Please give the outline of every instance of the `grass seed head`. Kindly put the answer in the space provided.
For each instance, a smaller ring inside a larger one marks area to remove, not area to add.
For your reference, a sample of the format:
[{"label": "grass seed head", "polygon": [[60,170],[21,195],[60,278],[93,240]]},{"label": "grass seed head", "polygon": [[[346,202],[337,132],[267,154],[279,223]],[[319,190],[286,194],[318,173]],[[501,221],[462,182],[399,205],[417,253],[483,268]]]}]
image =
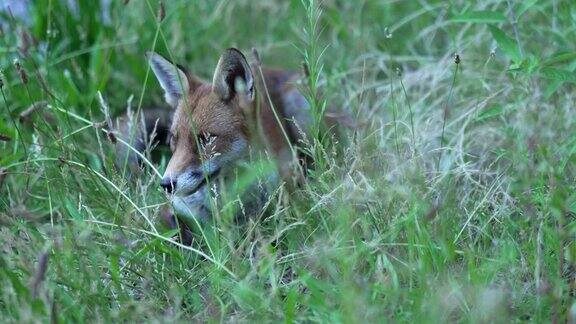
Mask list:
[{"label": "grass seed head", "polygon": [[2,187],[8,173],[7,169],[3,168],[0,168],[0,187]]},{"label": "grass seed head", "polygon": [[39,256],[38,267],[36,273],[31,283],[31,289],[32,295],[34,298],[38,298],[38,294],[40,286],[40,284],[44,281],[46,272],[47,271],[49,255],[48,252],[44,252]]},{"label": "grass seed head", "polygon": [[159,3],[159,7],[157,17],[158,17],[158,21],[161,22],[165,19],[165,7],[163,2],[161,0]]},{"label": "grass seed head", "polygon": [[302,72],[306,79],[309,79],[310,75],[310,71],[307,62],[303,61],[301,64],[302,68]]},{"label": "grass seed head", "polygon": [[28,82],[28,78],[27,74],[25,70],[18,59],[15,59],[14,62],[14,66],[15,66],[18,73],[23,84],[27,84]]},{"label": "grass seed head", "polygon": [[29,123],[31,120],[32,115],[37,111],[45,108],[49,105],[47,101],[39,101],[37,102],[36,102],[31,105],[19,115],[19,119],[20,123]]},{"label": "grass seed head", "polygon": [[107,136],[111,143],[116,144],[117,142],[117,138],[115,134],[113,133],[115,132],[109,131],[107,134]]},{"label": "grass seed head", "polygon": [[260,56],[256,48],[254,46],[252,49],[252,53],[257,65],[259,66],[261,65],[261,61]]},{"label": "grass seed head", "polygon": [[36,46],[36,41],[24,27],[20,31],[19,36],[19,40],[20,44],[18,49],[22,55],[27,56],[31,47]]}]

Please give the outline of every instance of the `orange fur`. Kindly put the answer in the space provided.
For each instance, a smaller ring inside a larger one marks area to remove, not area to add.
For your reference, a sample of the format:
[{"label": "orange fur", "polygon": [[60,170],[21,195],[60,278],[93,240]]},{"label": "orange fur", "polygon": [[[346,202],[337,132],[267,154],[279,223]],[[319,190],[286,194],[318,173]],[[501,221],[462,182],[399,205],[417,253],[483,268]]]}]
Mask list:
[{"label": "orange fur", "polygon": [[195,217],[206,218],[210,215],[206,202],[208,193],[205,179],[218,176],[221,169],[230,168],[252,147],[259,143],[276,161],[281,178],[292,187],[302,180],[294,148],[298,146],[302,135],[309,127],[310,119],[307,102],[295,87],[299,77],[296,73],[277,69],[262,69],[258,66],[250,67],[242,54],[234,49],[229,49],[220,57],[212,82],[203,81],[156,54],[148,54],[149,62],[165,93],[167,103],[175,109],[169,129],[172,156],[168,164],[161,184],[171,195],[177,214],[191,214]]}]

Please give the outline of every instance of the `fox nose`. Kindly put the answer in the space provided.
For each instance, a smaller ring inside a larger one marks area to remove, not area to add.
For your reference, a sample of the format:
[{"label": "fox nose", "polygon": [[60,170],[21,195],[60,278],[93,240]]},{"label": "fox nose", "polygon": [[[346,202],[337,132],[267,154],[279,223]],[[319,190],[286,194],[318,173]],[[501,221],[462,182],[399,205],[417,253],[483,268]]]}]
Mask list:
[{"label": "fox nose", "polygon": [[161,180],[160,185],[166,192],[170,194],[171,193],[176,189],[177,182],[176,179],[173,179],[169,177],[165,177]]}]

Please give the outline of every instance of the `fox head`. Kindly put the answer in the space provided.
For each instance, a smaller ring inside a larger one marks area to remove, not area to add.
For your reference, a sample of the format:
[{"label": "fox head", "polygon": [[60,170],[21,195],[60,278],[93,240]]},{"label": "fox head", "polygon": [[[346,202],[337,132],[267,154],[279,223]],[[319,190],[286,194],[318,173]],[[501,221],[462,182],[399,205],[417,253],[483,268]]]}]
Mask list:
[{"label": "fox head", "polygon": [[147,53],[148,61],[164,92],[166,102],[174,111],[169,138],[172,155],[160,184],[171,195],[173,206],[178,214],[189,215],[203,219],[208,217],[207,199],[209,192],[208,183],[216,178],[220,171],[241,157],[248,147],[248,132],[242,111],[243,105],[253,102],[255,95],[253,74],[243,54],[237,50],[232,48],[225,51],[220,58],[214,72],[212,83],[206,82],[189,73],[183,68],[170,62],[156,53]]}]

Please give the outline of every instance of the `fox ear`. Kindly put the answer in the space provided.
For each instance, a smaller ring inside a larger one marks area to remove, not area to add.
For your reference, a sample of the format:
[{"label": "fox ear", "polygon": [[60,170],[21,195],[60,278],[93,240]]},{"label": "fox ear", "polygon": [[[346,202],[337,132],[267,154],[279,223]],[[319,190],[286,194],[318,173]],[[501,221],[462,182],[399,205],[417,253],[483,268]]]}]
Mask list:
[{"label": "fox ear", "polygon": [[240,93],[251,102],[254,98],[254,81],[251,69],[244,55],[238,50],[234,48],[231,48],[226,50],[219,60],[213,76],[213,90],[220,98],[222,100],[226,102],[232,99],[236,93]]},{"label": "fox ear", "polygon": [[165,100],[171,107],[176,108],[179,100],[183,95],[188,93],[190,89],[189,79],[184,69],[172,63],[157,53],[151,52],[147,52],[146,57],[151,68],[165,93]]}]

